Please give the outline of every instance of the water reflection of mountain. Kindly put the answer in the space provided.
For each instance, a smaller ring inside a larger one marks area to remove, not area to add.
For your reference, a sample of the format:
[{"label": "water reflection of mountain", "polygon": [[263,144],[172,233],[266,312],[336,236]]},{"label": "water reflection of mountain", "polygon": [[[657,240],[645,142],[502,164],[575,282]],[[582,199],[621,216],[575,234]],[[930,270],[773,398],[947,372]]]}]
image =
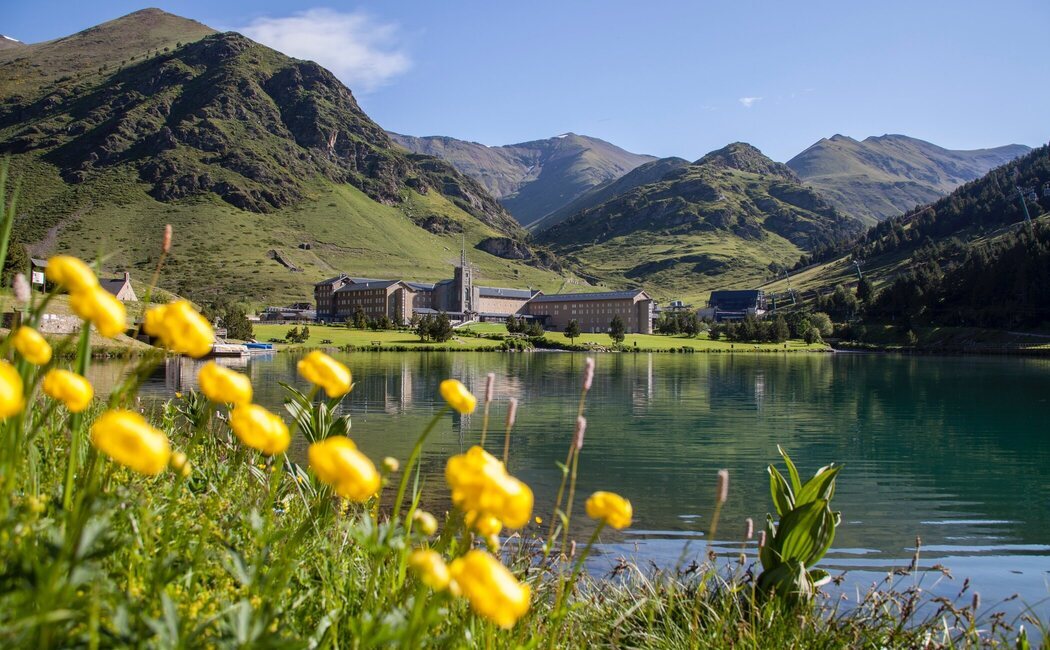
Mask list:
[{"label": "water reflection of mountain", "polygon": [[[846,464],[836,501],[846,519],[835,548],[872,550],[865,561],[886,563],[906,558],[917,533],[932,547],[966,552],[989,546],[1043,545],[1050,530],[1050,445],[1046,445],[1050,362],[988,358],[906,358],[852,355],[601,355],[587,410],[589,425],[580,468],[580,499],[595,489],[614,489],[635,501],[639,530],[657,531],[652,535],[687,537],[706,528],[718,468],[731,471],[730,498],[723,513],[725,535],[736,535],[748,515],[760,521],[770,506],[765,465],[775,458],[777,443],[785,445],[806,472],[832,460]],[[506,400],[513,395],[522,402],[511,446],[510,470],[534,486],[539,510],[546,518],[561,475],[555,464],[563,459],[573,429],[584,357],[571,354],[376,354],[346,355],[358,383],[348,401],[356,441],[369,455],[406,457],[419,431],[439,408],[437,386],[443,377],[457,377],[481,395],[488,371],[497,377],[490,450],[500,451]],[[480,412],[469,418],[443,418],[424,452],[424,479],[442,486],[444,459],[478,441]],[[280,409],[283,381],[296,383],[294,356],[276,355],[247,363],[261,404]],[[156,396],[192,387],[197,363],[172,360],[146,386]],[[116,381],[121,372],[117,365],[96,365],[95,382]]]}]

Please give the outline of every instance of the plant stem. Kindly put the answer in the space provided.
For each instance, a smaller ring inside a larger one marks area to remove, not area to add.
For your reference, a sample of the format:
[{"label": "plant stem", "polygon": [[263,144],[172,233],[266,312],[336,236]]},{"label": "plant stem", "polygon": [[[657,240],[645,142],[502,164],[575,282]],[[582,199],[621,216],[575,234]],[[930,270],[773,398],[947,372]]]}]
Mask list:
[{"label": "plant stem", "polygon": [[443,416],[449,411],[449,407],[446,405],[435,414],[417,440],[413,448],[409,458],[405,465],[395,500],[395,506],[392,515],[391,521],[396,522],[399,518],[405,492],[412,469],[420,454],[424,443],[426,439]]}]

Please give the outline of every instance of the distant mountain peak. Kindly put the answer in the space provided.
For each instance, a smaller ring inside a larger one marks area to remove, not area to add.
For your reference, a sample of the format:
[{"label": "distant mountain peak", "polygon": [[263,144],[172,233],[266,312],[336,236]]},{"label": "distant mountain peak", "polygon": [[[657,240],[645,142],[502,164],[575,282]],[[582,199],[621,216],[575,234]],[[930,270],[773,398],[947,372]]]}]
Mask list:
[{"label": "distant mountain peak", "polygon": [[752,173],[776,176],[795,182],[799,182],[798,176],[785,165],[774,161],[765,155],[757,148],[747,142],[734,142],[720,149],[710,152],[693,164],[729,168]]}]

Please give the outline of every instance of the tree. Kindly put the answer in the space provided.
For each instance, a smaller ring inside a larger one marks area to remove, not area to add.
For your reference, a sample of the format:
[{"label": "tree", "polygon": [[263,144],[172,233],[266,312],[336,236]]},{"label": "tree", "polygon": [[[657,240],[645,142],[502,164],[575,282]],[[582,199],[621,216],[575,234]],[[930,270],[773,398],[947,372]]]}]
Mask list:
[{"label": "tree", "polygon": [[432,339],[438,342],[445,342],[452,338],[454,331],[451,325],[449,317],[446,313],[442,312],[432,321],[430,334]]},{"label": "tree", "polygon": [[310,336],[310,331],[308,326],[304,325],[299,334],[300,342],[307,342]]},{"label": "tree", "polygon": [[828,314],[821,312],[817,312],[810,315],[807,320],[811,326],[817,329],[821,336],[830,336],[834,330],[832,320]]},{"label": "tree", "polygon": [[4,287],[11,287],[13,282],[14,276],[18,273],[26,274],[27,280],[30,279],[30,259],[24,245],[13,241],[9,248],[7,258],[5,259],[2,276],[2,282]]},{"label": "tree", "polygon": [[564,333],[566,337],[570,339],[570,341],[574,341],[574,339],[580,336],[580,330],[579,325],[577,319],[571,319],[568,323],[565,329]]},{"label": "tree", "polygon": [[790,330],[786,321],[783,316],[777,315],[773,320],[770,329],[770,340],[775,343],[781,343],[786,341],[790,335]]},{"label": "tree", "polygon": [[624,343],[626,329],[623,321],[619,315],[615,315],[609,325],[609,333],[613,342],[617,344]]},{"label": "tree", "polygon": [[863,303],[868,303],[873,297],[874,293],[874,289],[872,284],[868,278],[864,275],[858,282],[856,294],[857,298]]},{"label": "tree", "polygon": [[506,323],[506,328],[509,333],[520,333],[521,331],[518,319],[512,314],[508,316]]},{"label": "tree", "polygon": [[388,330],[392,328],[392,323],[389,317],[385,313],[377,319],[377,324],[379,329]]},{"label": "tree", "polygon": [[822,342],[822,339],[819,331],[811,325],[803,332],[803,338],[807,344],[812,344]]},{"label": "tree", "polygon": [[368,323],[365,315],[360,306],[355,307],[353,314],[353,322],[355,328],[363,330],[367,328]]},{"label": "tree", "polygon": [[421,341],[425,342],[430,340],[431,334],[433,327],[433,318],[430,314],[426,314],[421,318],[419,319],[415,330]]},{"label": "tree", "polygon": [[544,335],[544,329],[538,320],[532,320],[525,326],[524,333],[530,337],[540,337]]},{"label": "tree", "polygon": [[300,333],[297,327],[293,326],[293,328],[288,331],[285,336],[285,339],[290,342],[299,342]]},{"label": "tree", "polygon": [[227,332],[227,337],[239,340],[249,340],[255,337],[252,324],[247,317],[244,308],[236,305],[231,305],[226,307],[224,312],[220,319],[221,326],[226,328]]}]

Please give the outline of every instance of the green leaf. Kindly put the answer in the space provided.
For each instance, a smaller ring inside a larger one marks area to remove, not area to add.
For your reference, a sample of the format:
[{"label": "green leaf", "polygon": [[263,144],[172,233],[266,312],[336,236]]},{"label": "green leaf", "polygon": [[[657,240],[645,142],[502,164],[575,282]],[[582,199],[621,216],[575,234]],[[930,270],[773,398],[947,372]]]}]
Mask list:
[{"label": "green leaf", "polygon": [[791,482],[792,488],[796,494],[801,490],[802,484],[796,467],[787,452],[778,444],[777,448],[785,463],[788,471]]},{"label": "green leaf", "polygon": [[781,474],[773,465],[769,465],[767,470],[770,476],[770,489],[772,498],[778,515],[782,517],[794,509],[795,505],[795,499],[791,489]]},{"label": "green leaf", "polygon": [[834,493],[835,486],[834,481],[842,466],[829,465],[820,469],[802,488],[796,497],[795,505],[800,506],[818,500],[830,501]]},{"label": "green leaf", "polygon": [[824,540],[815,535],[821,528],[823,514],[826,509],[826,502],[818,500],[795,508],[786,515],[782,517],[774,543],[774,548],[779,554],[783,562],[795,561],[807,563],[811,555],[817,551]]},{"label": "green leaf", "polygon": [[779,562],[779,557],[772,548],[773,541],[776,534],[776,530],[771,516],[767,515],[766,524],[766,544],[759,549],[759,557],[764,570],[769,570],[775,567]]},{"label": "green leaf", "polygon": [[834,541],[836,524],[836,513],[832,513],[825,503],[817,528],[810,530],[817,543],[817,548],[806,560],[807,566],[813,566],[822,559]]}]

